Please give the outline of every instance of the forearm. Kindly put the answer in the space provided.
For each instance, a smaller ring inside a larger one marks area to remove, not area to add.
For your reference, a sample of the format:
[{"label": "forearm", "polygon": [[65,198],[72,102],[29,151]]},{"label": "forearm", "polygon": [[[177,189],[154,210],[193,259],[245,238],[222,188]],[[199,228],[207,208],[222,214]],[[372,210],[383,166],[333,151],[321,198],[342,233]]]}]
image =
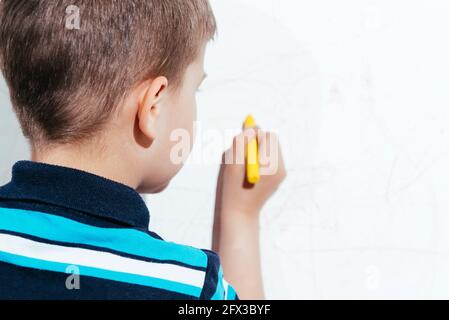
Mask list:
[{"label": "forearm", "polygon": [[259,300],[264,298],[260,258],[260,241],[259,214],[254,214],[250,215],[237,212],[228,212],[216,213],[214,224],[214,235],[213,248],[220,256],[225,276],[228,282],[232,284],[241,299],[250,300]]}]

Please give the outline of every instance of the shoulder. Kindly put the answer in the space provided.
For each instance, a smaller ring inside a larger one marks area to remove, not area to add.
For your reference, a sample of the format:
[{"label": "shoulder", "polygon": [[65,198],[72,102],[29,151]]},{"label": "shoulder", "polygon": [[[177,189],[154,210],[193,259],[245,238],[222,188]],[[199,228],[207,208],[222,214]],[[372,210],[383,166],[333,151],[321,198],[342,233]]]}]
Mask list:
[{"label": "shoulder", "polygon": [[190,280],[197,279],[195,287],[200,289],[195,296],[201,300],[234,300],[238,299],[236,292],[232,286],[225,280],[220,259],[217,253],[210,250],[197,248],[185,245],[168,242],[164,240],[154,233],[150,233],[150,236],[160,242],[160,249],[166,254],[170,255],[169,261],[181,267],[185,268],[185,270],[180,270],[179,276],[183,273],[182,278]]},{"label": "shoulder", "polygon": [[206,276],[202,293],[200,299],[203,300],[234,300],[238,299],[235,289],[224,279],[223,271],[220,260],[218,254],[214,252],[209,250],[203,249],[202,251],[207,255],[208,263],[207,265]]},{"label": "shoulder", "polygon": [[[56,272],[65,272],[61,262],[62,257],[67,257],[71,265],[80,266],[84,275],[90,277],[137,285],[143,288],[161,290],[166,293],[175,293],[187,298],[202,299],[223,299],[234,296],[233,289],[229,287],[223,278],[223,274],[218,255],[214,252],[166,241],[154,233],[136,229],[108,228],[89,225],[63,217],[45,213],[0,207],[0,227],[15,235],[3,236],[16,239],[14,250],[24,256],[34,256],[33,264],[26,267]],[[31,244],[42,249],[38,253],[29,250]],[[22,265],[23,261],[16,260],[16,265]],[[6,247],[12,244],[4,242]],[[39,261],[45,261],[45,266]]]}]

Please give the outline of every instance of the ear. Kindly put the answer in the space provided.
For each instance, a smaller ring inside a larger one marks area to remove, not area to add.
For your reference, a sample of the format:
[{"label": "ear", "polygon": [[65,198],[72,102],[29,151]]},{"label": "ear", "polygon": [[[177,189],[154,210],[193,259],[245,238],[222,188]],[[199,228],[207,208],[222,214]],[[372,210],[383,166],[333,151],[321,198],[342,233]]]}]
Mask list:
[{"label": "ear", "polygon": [[160,114],[160,104],[164,97],[165,92],[168,85],[168,80],[164,77],[159,77],[144,84],[142,90],[138,103],[138,118],[137,120],[139,129],[146,138],[151,141],[155,140],[157,134],[156,131],[156,124]]}]

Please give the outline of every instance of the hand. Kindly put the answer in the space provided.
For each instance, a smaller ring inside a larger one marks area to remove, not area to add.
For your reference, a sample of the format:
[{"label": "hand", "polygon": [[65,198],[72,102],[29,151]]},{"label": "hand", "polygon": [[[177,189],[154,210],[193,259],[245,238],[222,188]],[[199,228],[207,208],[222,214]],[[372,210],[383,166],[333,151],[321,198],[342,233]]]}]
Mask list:
[{"label": "hand", "polygon": [[[264,132],[258,128],[253,129],[247,129],[238,136],[234,138],[233,146],[223,154],[223,163],[221,167],[218,181],[217,192],[216,211],[223,212],[230,214],[234,213],[247,215],[253,217],[258,217],[261,210],[266,202],[275,192],[286,177],[286,171],[278,138],[274,133]],[[259,155],[261,178],[257,184],[252,185],[247,182],[246,175],[246,163],[245,159],[248,141],[257,136],[259,147]]]}]

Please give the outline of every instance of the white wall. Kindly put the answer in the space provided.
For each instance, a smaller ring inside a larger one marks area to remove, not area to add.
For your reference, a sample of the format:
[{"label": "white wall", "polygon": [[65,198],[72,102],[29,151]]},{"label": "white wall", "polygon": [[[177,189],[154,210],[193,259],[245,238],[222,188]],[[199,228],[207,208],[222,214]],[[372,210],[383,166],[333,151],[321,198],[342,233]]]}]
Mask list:
[{"label": "white wall", "polygon": [[[263,256],[267,295],[271,298],[412,298],[449,297],[449,42],[447,38],[449,5],[447,1],[380,1],[214,0],[213,4],[219,21],[219,37],[209,50],[207,69],[209,77],[200,96],[200,118],[202,127],[237,128],[247,112],[252,112],[263,126],[280,132],[290,176],[284,186],[263,212]],[[210,242],[216,166],[191,165],[185,169],[166,194],[148,199],[153,216],[152,227],[168,238],[206,247]]]},{"label": "white wall", "polygon": [[[447,39],[449,3],[445,1],[365,0],[322,0],[308,1],[286,0],[212,0],[219,22],[219,37],[209,48],[206,71],[210,75],[199,95],[200,134],[193,158],[204,160],[187,166],[164,194],[147,197],[152,216],[151,228],[170,240],[208,248],[210,243],[217,165],[205,163],[207,159],[219,159],[222,150],[230,139],[217,143],[214,130],[238,129],[246,114],[252,112],[263,128],[279,131],[290,176],[263,212],[262,220],[264,273],[268,298],[449,298],[449,43]],[[22,143],[16,143],[19,133],[13,123],[0,89],[1,108],[0,113],[2,162],[0,172],[25,150]]]},{"label": "white wall", "polygon": [[0,185],[2,185],[11,179],[11,165],[19,159],[28,159],[29,157],[28,147],[25,139],[22,134],[18,123],[10,105],[9,93],[0,72]]}]

